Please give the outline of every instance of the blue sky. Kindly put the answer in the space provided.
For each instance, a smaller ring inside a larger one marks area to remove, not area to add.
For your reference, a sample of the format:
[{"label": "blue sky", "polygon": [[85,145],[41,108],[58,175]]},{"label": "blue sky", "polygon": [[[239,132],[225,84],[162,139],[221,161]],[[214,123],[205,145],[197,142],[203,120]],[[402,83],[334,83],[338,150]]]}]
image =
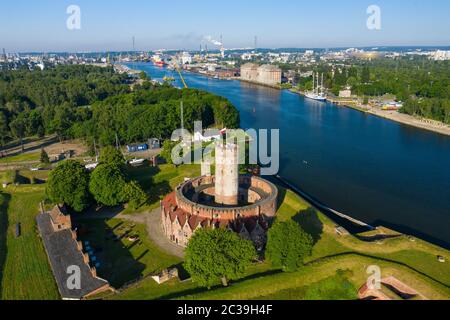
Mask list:
[{"label": "blue sky", "polygon": [[[450,45],[450,1],[446,0],[314,0],[307,1],[301,0],[231,0],[225,1],[209,0],[173,1],[151,0],[130,0],[126,1],[104,0],[21,0],[7,1],[3,0],[0,9],[0,48],[5,47],[8,52],[19,51],[94,51],[129,50],[132,46],[132,36],[136,36],[136,50],[149,50],[163,48],[197,49],[206,35],[218,39],[222,33],[225,46],[229,48],[253,46],[254,36],[258,36],[258,46],[267,48],[280,47],[309,47],[425,45]],[[81,30],[69,31],[66,27],[67,7],[74,4],[81,8]],[[371,31],[366,28],[367,7],[374,4],[381,8],[381,30]]]}]

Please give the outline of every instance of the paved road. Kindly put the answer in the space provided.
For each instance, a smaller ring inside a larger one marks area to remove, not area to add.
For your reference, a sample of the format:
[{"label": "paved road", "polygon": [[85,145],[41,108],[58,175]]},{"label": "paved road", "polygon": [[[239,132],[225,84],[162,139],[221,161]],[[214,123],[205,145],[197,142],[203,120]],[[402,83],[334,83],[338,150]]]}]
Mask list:
[{"label": "paved road", "polygon": [[168,239],[163,233],[161,225],[161,220],[160,209],[158,208],[149,213],[146,213],[146,218],[147,230],[150,237],[162,250],[178,257],[184,258],[184,249],[172,243]]}]

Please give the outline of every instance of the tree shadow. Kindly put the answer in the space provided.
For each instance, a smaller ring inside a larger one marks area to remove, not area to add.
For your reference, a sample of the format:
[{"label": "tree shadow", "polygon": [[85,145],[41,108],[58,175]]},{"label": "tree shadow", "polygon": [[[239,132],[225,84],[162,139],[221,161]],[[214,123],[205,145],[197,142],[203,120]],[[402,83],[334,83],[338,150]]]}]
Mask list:
[{"label": "tree shadow", "polygon": [[[137,234],[134,224],[126,223],[119,221],[115,226],[109,226],[104,219],[87,219],[78,221],[77,229],[82,230],[79,234],[79,239],[83,244],[84,252],[88,246],[89,248],[92,267],[97,263],[101,263],[97,268],[97,274],[102,278],[106,280],[115,288],[119,288],[129,283],[137,280],[141,278],[146,267],[147,266],[139,261],[149,252],[142,244],[141,240],[136,240],[131,242],[127,239]],[[92,261],[94,256],[96,261]],[[131,250],[135,253],[134,257]],[[85,244],[88,240],[88,245]]]},{"label": "tree shadow", "polygon": [[73,218],[73,220],[83,219],[87,217],[96,217],[96,216],[101,219],[102,219],[106,218],[104,217],[113,218],[117,216],[124,211],[125,208],[124,205],[119,205],[111,207],[107,206],[103,206],[93,205],[81,213],[74,213]]},{"label": "tree shadow", "polygon": [[151,191],[148,198],[147,203],[149,205],[155,204],[161,200],[161,198],[171,193],[173,190],[169,183],[167,181],[163,181],[152,185]]},{"label": "tree shadow", "polygon": [[317,210],[312,207],[306,209],[299,212],[291,219],[300,225],[304,231],[311,235],[311,236],[315,245],[320,240],[323,232],[323,224],[318,215]]},{"label": "tree shadow", "polygon": [[[7,211],[11,197],[9,194],[4,193],[0,192],[0,289],[2,288],[4,265],[6,260],[7,250],[7,235],[9,224],[8,218]],[[1,298],[1,289],[0,291],[0,300]]]}]

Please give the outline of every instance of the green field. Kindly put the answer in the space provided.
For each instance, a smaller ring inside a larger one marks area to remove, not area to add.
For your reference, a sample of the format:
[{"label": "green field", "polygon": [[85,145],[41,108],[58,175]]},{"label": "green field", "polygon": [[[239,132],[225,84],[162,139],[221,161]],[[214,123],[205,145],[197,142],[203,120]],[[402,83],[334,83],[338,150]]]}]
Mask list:
[{"label": "green field", "polygon": [[[38,213],[39,203],[44,197],[44,188],[36,186],[24,186],[22,187],[10,187],[4,192],[0,193],[0,266],[1,270],[0,281],[0,299],[5,300],[11,300],[24,299],[28,300],[53,299],[59,299],[59,295],[42,242],[38,234],[35,218]],[[15,224],[20,222],[22,235],[15,239]]]},{"label": "green field", "polygon": [[[437,262],[436,255],[441,254],[449,259],[449,252],[419,240],[412,242],[404,236],[396,239],[385,240],[382,244],[373,242],[363,242],[352,236],[337,236],[334,229],[335,224],[328,218],[290,191],[280,188],[280,207],[278,211],[278,220],[294,219],[311,234],[316,242],[311,256],[307,259],[305,267],[294,273],[283,273],[274,269],[267,263],[261,263],[250,268],[243,278],[234,282],[227,288],[217,287],[212,290],[200,288],[191,282],[180,283],[173,281],[167,284],[159,285],[148,279],[114,297],[118,299],[262,299],[285,299],[289,297],[296,299],[333,299],[342,294],[325,288],[337,288],[339,283],[347,283],[355,288],[362,286],[367,279],[366,268],[372,264],[382,267],[382,277],[394,276],[410,285],[430,299],[450,299],[450,267],[448,261],[444,264]],[[336,273],[342,269],[349,278],[336,278]],[[313,289],[314,295],[308,294]]]},{"label": "green field", "polygon": [[158,208],[160,200],[166,195],[173,191],[176,186],[184,181],[184,178],[195,177],[200,175],[200,165],[185,165],[176,167],[167,163],[156,168],[144,166],[135,168],[129,168],[129,175],[131,179],[138,181],[147,193],[149,197],[148,203],[135,212],[125,211],[125,213],[139,213],[152,210],[153,209]]},{"label": "green field", "polygon": [[30,153],[24,153],[17,155],[8,157],[0,158],[0,164],[12,163],[25,162],[32,162],[39,161],[40,159],[40,152],[34,152]]},{"label": "green field", "polygon": [[[11,184],[15,183],[24,184],[29,184],[33,182],[36,184],[43,183],[47,180],[50,171],[48,170],[30,171],[32,170],[9,170],[5,171],[0,171],[0,183],[6,183]],[[15,179],[15,181],[12,180]]]}]

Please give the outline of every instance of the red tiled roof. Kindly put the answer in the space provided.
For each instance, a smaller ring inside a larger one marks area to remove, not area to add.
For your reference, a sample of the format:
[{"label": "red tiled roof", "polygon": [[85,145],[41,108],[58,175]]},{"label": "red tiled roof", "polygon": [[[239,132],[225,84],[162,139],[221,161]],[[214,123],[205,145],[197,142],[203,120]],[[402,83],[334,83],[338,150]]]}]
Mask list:
[{"label": "red tiled roof", "polygon": [[190,214],[177,206],[176,197],[176,193],[172,192],[163,199],[161,203],[164,209],[166,215],[168,214],[172,223],[177,219],[182,227],[187,223],[193,232],[198,226],[205,227],[225,228],[229,226],[236,232],[241,232],[244,226],[249,233],[253,232],[258,224],[265,230],[269,229],[267,223],[262,217],[255,217],[243,218],[235,221],[224,219],[213,219],[215,220],[204,219],[198,216]]},{"label": "red tiled roof", "polygon": [[199,224],[201,222],[199,218],[194,215],[191,215],[188,220],[189,225],[191,229],[191,230],[195,230]]},{"label": "red tiled roof", "polygon": [[175,212],[175,213],[178,218],[179,222],[181,226],[184,226],[188,218],[188,216],[186,212],[181,209],[177,209]]}]

